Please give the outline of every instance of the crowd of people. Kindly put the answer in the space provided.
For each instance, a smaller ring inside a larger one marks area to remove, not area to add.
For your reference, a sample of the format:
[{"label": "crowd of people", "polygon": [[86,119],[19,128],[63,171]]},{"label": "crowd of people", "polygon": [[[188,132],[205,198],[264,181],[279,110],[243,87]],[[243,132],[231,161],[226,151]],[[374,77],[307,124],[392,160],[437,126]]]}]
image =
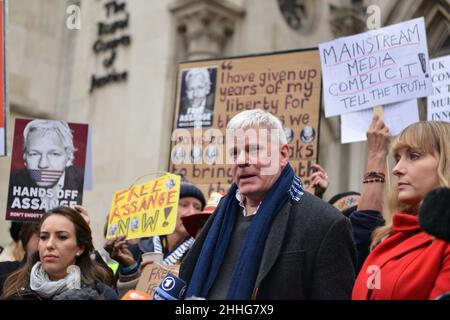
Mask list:
[{"label": "crowd of people", "polygon": [[[23,249],[23,253],[12,261],[0,262],[0,299],[92,299],[118,300],[129,290],[135,289],[146,263],[144,257],[149,253],[160,255],[160,265],[179,267],[179,277],[187,283],[186,299],[230,300],[273,299],[399,300],[406,299],[447,299],[450,291],[450,243],[422,230],[418,215],[428,215],[420,207],[428,194],[438,187],[450,188],[450,123],[433,121],[413,123],[393,139],[383,120],[375,115],[367,134],[367,170],[361,177],[361,192],[345,191],[330,198],[329,203],[321,199],[332,181],[322,166],[315,164],[316,171],[309,178],[316,189],[316,195],[306,191],[289,163],[289,146],[281,121],[269,112],[257,109],[240,112],[228,122],[227,129],[244,132],[231,146],[233,184],[225,194],[212,194],[208,202],[199,187],[186,181],[181,183],[176,228],[172,234],[130,241],[123,236],[106,241],[103,249],[120,266],[114,269],[93,246],[88,211],[81,206],[52,208],[36,223],[23,223],[15,239]],[[392,172],[388,172],[387,158],[391,154],[393,163]],[[267,130],[268,134],[254,134],[255,130]]]}]

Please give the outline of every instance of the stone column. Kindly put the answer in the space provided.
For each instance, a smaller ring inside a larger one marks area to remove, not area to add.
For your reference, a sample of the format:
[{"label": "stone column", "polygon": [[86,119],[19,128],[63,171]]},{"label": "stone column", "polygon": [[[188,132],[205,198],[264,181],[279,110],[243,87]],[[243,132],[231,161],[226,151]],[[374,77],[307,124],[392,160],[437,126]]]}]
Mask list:
[{"label": "stone column", "polygon": [[234,3],[227,0],[178,0],[170,6],[170,10],[176,19],[177,26],[179,31],[182,35],[185,43],[186,55],[188,60],[202,59],[215,57],[221,55],[227,40],[234,32],[237,22],[241,20],[245,13],[243,9]]}]

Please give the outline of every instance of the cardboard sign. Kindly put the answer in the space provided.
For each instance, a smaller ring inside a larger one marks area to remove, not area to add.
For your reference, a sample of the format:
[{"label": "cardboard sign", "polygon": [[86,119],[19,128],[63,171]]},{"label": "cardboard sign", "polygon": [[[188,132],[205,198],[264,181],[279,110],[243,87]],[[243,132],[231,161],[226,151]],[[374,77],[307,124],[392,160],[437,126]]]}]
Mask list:
[{"label": "cardboard sign", "polygon": [[107,239],[113,238],[122,235],[126,235],[127,239],[131,239],[159,235],[171,234],[175,229],[178,210],[178,204],[180,189],[180,176],[167,173],[163,176],[138,185],[134,185],[127,189],[120,190],[114,194],[108,220],[108,226]]},{"label": "cardboard sign", "polygon": [[[290,163],[295,171],[301,178],[306,190],[312,191],[308,178],[313,172],[312,165],[317,162],[321,95],[321,75],[319,53],[317,49],[284,52],[253,56],[233,57],[222,59],[180,63],[178,85],[176,92],[176,113],[173,126],[171,156],[169,171],[184,176],[189,181],[194,183],[208,196],[213,192],[226,192],[233,181],[231,171],[231,162],[227,163],[226,128],[228,121],[235,115],[243,111],[257,108],[265,110],[278,117],[283,124],[290,150]],[[190,96],[192,101],[186,106]]]},{"label": "cardboard sign", "polygon": [[6,135],[6,127],[7,107],[6,76],[4,64],[5,60],[5,1],[0,0],[0,156],[5,156],[7,152]]},{"label": "cardboard sign", "polygon": [[152,301],[153,299],[154,293],[156,289],[164,278],[170,273],[175,274],[173,275],[178,276],[179,272],[179,265],[167,266],[162,265],[156,262],[149,262],[144,268],[138,283],[135,289],[147,293],[150,297]]},{"label": "cardboard sign", "polygon": [[427,119],[430,121],[443,121],[450,122],[450,56],[446,56],[430,60],[431,70],[431,77],[433,85],[433,95],[427,97]]},{"label": "cardboard sign", "polygon": [[15,125],[13,147],[6,219],[20,221],[24,220],[37,221],[48,210],[58,206],[72,206],[82,204],[88,125],[84,124],[69,123],[62,121],[34,119],[16,119]]},{"label": "cardboard sign", "polygon": [[366,109],[376,106],[426,96],[432,93],[427,41],[423,17],[357,35],[341,38],[319,45],[323,76],[325,111],[325,116],[329,117]]}]

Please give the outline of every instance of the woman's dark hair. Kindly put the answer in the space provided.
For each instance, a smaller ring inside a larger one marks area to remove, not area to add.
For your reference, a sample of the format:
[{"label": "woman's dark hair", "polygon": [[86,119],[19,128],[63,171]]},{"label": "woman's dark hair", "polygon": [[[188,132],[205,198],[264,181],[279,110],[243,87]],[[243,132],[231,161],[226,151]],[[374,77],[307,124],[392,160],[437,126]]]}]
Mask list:
[{"label": "woman's dark hair", "polygon": [[[64,217],[71,221],[74,225],[77,245],[84,250],[80,256],[76,257],[76,262],[75,264],[79,266],[81,271],[81,279],[84,284],[92,284],[97,280],[104,283],[110,283],[111,281],[109,273],[95,261],[91,260],[90,253],[94,251],[91,230],[89,226],[79,212],[69,207],[57,207],[47,212],[41,219],[39,225],[39,231],[43,223],[48,217],[55,215],[59,215]],[[25,286],[28,283],[31,270],[35,263],[39,261],[39,251],[27,258],[26,264],[7,278],[4,285],[3,298],[7,299],[19,294],[21,288]]]},{"label": "woman's dark hair", "polygon": [[26,251],[27,246],[33,234],[39,234],[39,228],[40,224],[37,222],[26,222],[28,223],[23,223],[22,227],[20,231],[20,239],[25,250]]},{"label": "woman's dark hair", "polygon": [[14,242],[18,242],[20,239],[20,233],[23,223],[21,222],[17,222],[13,221],[12,223],[11,221],[11,225],[9,229],[9,230],[11,237],[14,241]]}]

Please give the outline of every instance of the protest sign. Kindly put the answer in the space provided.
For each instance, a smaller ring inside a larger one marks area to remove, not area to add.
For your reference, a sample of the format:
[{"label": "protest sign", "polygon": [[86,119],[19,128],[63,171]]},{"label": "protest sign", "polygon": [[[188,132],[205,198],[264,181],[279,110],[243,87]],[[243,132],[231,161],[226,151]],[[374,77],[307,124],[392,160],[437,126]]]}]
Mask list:
[{"label": "protest sign", "polygon": [[170,273],[175,274],[173,275],[178,276],[179,272],[179,265],[175,265],[169,266],[163,265],[155,261],[153,261],[145,265],[138,283],[135,289],[147,293],[152,301],[156,289],[164,278]]},{"label": "protest sign", "polygon": [[430,121],[445,121],[450,122],[450,56],[446,56],[430,60],[431,72],[431,77],[433,85],[433,95],[427,96],[427,119]]},{"label": "protest sign", "polygon": [[450,122],[450,93],[443,94],[430,96],[429,95],[428,100],[427,119],[430,121],[443,121]]},{"label": "protest sign", "polygon": [[180,189],[180,177],[166,172],[164,175],[148,182],[137,185],[132,185],[130,188],[121,190],[114,194],[111,207],[108,218],[108,225],[107,240],[118,236],[125,235],[127,239],[131,239],[169,234],[174,231],[176,224],[176,219],[178,212],[178,204]]},{"label": "protest sign", "polygon": [[38,220],[48,210],[58,206],[73,206],[77,204],[82,204],[88,125],[84,124],[68,123],[64,121],[44,120],[16,119],[15,125],[10,177],[8,200],[6,215],[6,220]]},{"label": "protest sign", "polygon": [[329,117],[405,100],[426,96],[432,93],[432,88],[428,56],[427,41],[423,17],[360,34],[341,38],[319,45],[320,57],[322,66],[325,108],[325,116]]},{"label": "protest sign", "polygon": [[[391,104],[388,104],[383,108],[384,114],[383,120],[388,128],[391,135],[396,135],[409,125],[419,121],[419,113],[416,99],[413,99]],[[368,140],[366,134],[372,121],[374,114],[373,109],[369,109],[341,115],[341,144]]]},{"label": "protest sign", "polygon": [[[317,162],[321,92],[321,73],[318,49],[308,49],[251,56],[233,57],[223,59],[188,62],[179,64],[179,76],[176,94],[176,110],[169,171],[182,175],[189,181],[195,183],[207,196],[214,192],[226,192],[232,182],[231,163],[227,163],[226,128],[228,121],[239,112],[256,108],[265,110],[277,116],[283,124],[290,151],[290,162],[296,174],[300,176],[306,189],[312,191],[308,177],[314,172],[312,165]],[[194,100],[195,92],[199,101],[191,101],[189,107],[187,100]]]},{"label": "protest sign", "polygon": [[5,65],[5,2],[2,0],[0,0],[0,156],[5,156],[7,152],[6,135],[6,128],[7,106],[6,78]]}]

